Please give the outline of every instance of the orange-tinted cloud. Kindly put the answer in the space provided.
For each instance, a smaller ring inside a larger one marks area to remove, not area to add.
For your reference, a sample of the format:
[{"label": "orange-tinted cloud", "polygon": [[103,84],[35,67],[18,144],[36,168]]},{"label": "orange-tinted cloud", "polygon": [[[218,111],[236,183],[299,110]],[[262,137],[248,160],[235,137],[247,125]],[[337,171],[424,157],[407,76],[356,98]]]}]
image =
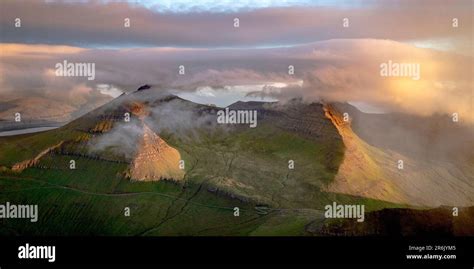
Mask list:
[{"label": "orange-tinted cloud", "polygon": [[[471,75],[472,57],[428,49],[422,49],[395,41],[368,39],[347,39],[318,42],[307,45],[288,48],[260,49],[219,49],[215,50],[147,49],[104,50],[90,49],[71,54],[57,52],[61,47],[49,46],[50,57],[41,61],[10,55],[2,58],[2,75],[0,95],[27,95],[48,93],[49,98],[61,98],[66,100],[70,95],[66,93],[81,83],[93,89],[99,84],[109,84],[126,91],[134,90],[145,83],[155,85],[160,91],[175,90],[194,91],[197,87],[207,86],[218,88],[224,88],[229,85],[243,85],[279,82],[293,84],[301,80],[303,85],[280,88],[274,92],[270,89],[266,93],[282,100],[301,96],[304,100],[313,101],[322,99],[330,101],[358,101],[376,105],[390,111],[399,111],[420,115],[429,115],[435,113],[451,114],[457,112],[463,118],[474,122],[472,110],[472,80]],[[96,79],[90,82],[84,77],[53,77],[51,71],[56,63],[64,61],[96,63]],[[414,80],[409,77],[384,77],[380,75],[380,64],[388,62],[420,64],[420,80]],[[178,65],[185,65],[186,75],[178,75]],[[294,65],[295,75],[288,75],[288,65]],[[22,55],[29,55],[21,51],[17,51]],[[27,45],[23,50],[30,50]],[[31,51],[37,50],[32,46]]]}]

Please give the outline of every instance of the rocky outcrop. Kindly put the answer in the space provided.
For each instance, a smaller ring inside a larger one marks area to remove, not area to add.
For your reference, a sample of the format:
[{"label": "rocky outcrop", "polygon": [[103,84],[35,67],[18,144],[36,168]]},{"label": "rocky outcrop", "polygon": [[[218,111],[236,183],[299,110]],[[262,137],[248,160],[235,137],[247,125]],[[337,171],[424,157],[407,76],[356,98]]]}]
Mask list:
[{"label": "rocky outcrop", "polygon": [[138,152],[131,165],[130,176],[132,180],[147,181],[152,181],[165,179],[180,180],[184,179],[184,171],[178,166],[181,159],[180,153],[175,149],[169,145],[149,128],[146,124],[143,124],[144,131],[142,139],[138,147]]},{"label": "rocky outcrop", "polygon": [[62,141],[57,144],[51,147],[49,147],[38,154],[35,158],[27,160],[17,163],[12,166],[12,171],[16,172],[20,172],[27,168],[31,167],[38,164],[41,158],[47,154],[58,148],[62,145],[64,141]]}]

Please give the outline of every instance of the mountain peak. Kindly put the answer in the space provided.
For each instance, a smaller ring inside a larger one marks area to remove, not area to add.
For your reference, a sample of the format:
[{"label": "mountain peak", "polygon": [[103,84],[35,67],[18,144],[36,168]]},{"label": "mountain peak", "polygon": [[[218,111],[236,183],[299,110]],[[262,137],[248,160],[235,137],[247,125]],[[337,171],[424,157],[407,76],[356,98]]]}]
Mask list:
[{"label": "mountain peak", "polygon": [[151,88],[151,86],[147,84],[141,86],[135,91],[138,91],[147,90]]}]

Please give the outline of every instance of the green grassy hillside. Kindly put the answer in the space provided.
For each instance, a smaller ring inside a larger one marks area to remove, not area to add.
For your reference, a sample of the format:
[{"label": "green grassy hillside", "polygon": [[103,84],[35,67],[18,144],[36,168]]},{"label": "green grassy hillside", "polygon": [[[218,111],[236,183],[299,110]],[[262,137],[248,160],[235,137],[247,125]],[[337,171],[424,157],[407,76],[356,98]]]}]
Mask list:
[{"label": "green grassy hillside", "polygon": [[[133,182],[125,175],[131,160],[108,149],[92,153],[88,148],[91,142],[112,132],[119,123],[121,115],[127,108],[125,98],[96,110],[58,129],[42,133],[0,138],[0,203],[38,204],[40,216],[38,223],[31,223],[27,220],[1,219],[0,234],[57,235],[297,235],[315,234],[307,230],[308,224],[313,228],[324,222],[323,211],[324,206],[333,202],[365,204],[368,211],[401,206],[380,201],[321,191],[333,180],[344,153],[344,147],[335,129],[316,106],[311,108],[312,116],[299,122],[297,126],[310,126],[306,129],[292,127],[292,115],[299,111],[287,112],[270,108],[258,112],[272,115],[264,117],[257,128],[238,127],[226,128],[197,128],[192,139],[167,130],[160,130],[160,136],[179,151],[185,162],[185,180],[181,182],[166,180],[151,182]],[[20,172],[9,169],[16,163],[34,158],[41,152],[62,141],[62,145],[44,155],[34,164]],[[190,105],[191,112],[199,114],[210,109],[204,106]],[[146,105],[158,110],[161,102],[186,102],[173,99],[152,104],[147,101]],[[76,160],[76,170],[69,169],[70,159]],[[124,216],[125,207],[131,208],[131,216]],[[288,160],[295,161],[295,169],[289,169]],[[234,216],[234,207],[239,207],[240,215]]]}]

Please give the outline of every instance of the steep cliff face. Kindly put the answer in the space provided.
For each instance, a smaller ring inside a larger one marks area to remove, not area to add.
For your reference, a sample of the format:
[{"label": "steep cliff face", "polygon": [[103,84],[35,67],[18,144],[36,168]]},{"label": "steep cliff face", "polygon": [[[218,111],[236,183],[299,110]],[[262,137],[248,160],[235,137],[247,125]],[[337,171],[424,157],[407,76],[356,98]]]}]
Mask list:
[{"label": "steep cliff face", "polygon": [[184,171],[179,168],[179,162],[181,158],[180,154],[177,150],[170,146],[156,134],[145,124],[143,124],[144,131],[142,140],[138,146],[137,154],[131,165],[130,176],[132,180],[146,181],[150,181],[166,179],[181,180],[184,178]]},{"label": "steep cliff face", "polygon": [[[174,148],[170,146],[160,137],[148,127],[144,120],[150,113],[149,108],[144,102],[138,100],[131,102],[127,105],[132,114],[140,120],[143,131],[143,136],[139,143],[136,155],[132,162],[130,170],[130,176],[132,180],[145,181],[153,181],[165,179],[172,180],[182,180],[184,177],[184,170],[179,168],[179,163],[181,159],[180,153]],[[147,89],[141,87],[138,91]]]},{"label": "steep cliff face", "polygon": [[[328,191],[348,194],[400,203],[406,203],[409,199],[389,180],[387,180],[384,174],[383,167],[380,167],[380,163],[384,158],[386,163],[389,163],[390,157],[379,150],[369,145],[358,137],[352,130],[350,125],[350,121],[344,121],[343,116],[333,105],[325,105],[324,110],[326,117],[329,118],[337,129],[343,140],[346,150],[344,154],[344,158],[333,183],[328,187]],[[392,160],[394,165],[396,165],[396,161]]]},{"label": "steep cliff face", "polygon": [[[372,146],[370,142],[362,139],[353,131],[350,120],[345,122],[340,108],[333,105],[325,105],[325,114],[335,125],[343,139],[346,149],[344,159],[334,181],[326,190],[330,191],[366,197],[393,202],[420,206],[435,207],[443,205],[464,206],[474,205],[474,175],[472,169],[466,169],[466,164],[461,164],[445,160],[414,158],[398,151]],[[403,169],[398,168],[398,160],[403,160]]]}]

